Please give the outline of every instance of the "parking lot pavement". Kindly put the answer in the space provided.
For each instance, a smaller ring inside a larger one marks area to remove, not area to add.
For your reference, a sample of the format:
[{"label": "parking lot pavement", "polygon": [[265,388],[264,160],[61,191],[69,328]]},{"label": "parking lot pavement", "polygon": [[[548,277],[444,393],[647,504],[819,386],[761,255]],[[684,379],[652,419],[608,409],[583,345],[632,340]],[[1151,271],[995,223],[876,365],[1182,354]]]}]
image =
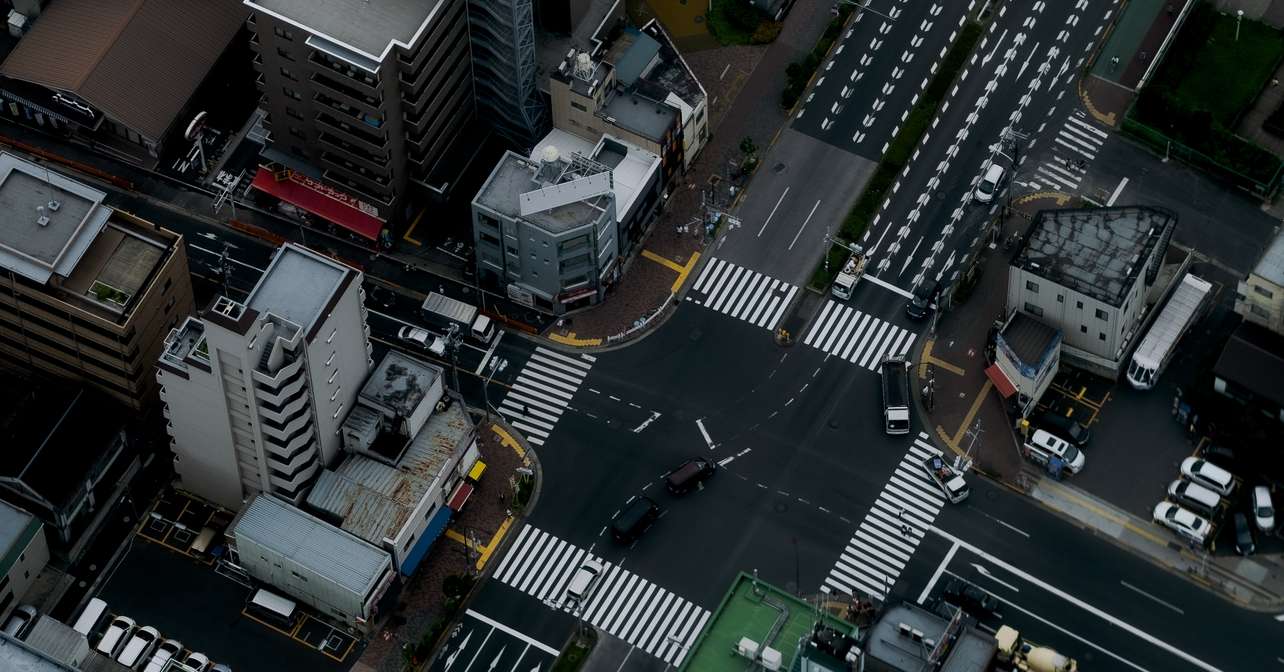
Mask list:
[{"label": "parking lot pavement", "polygon": [[136,538],[131,548],[99,595],[106,602],[111,613],[129,616],[141,625],[153,625],[166,637],[178,639],[191,649],[205,653],[213,660],[227,665],[237,672],[336,672],[350,669],[365,645],[307,616],[291,633],[263,624],[241,613],[252,589],[215,571],[206,564],[151,541]]}]

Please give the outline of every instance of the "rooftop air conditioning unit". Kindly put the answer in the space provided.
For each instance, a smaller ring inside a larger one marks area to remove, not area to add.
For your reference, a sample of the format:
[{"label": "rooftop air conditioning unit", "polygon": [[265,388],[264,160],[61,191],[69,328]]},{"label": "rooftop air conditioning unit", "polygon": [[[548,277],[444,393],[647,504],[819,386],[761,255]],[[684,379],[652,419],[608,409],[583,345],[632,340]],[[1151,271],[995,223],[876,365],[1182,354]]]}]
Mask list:
[{"label": "rooftop air conditioning unit", "polygon": [[42,214],[37,220],[37,224],[41,227],[46,227],[51,221],[49,217]]},{"label": "rooftop air conditioning unit", "polygon": [[741,656],[751,660],[756,659],[760,645],[757,642],[746,637],[742,637],[737,644],[736,649],[736,653]]},{"label": "rooftop air conditioning unit", "polygon": [[776,671],[780,670],[783,663],[783,657],[780,651],[770,647],[764,647],[761,655],[760,662],[765,669],[771,671]]},{"label": "rooftop air conditioning unit", "polygon": [[58,211],[61,205],[60,201],[55,200],[51,200],[47,202],[47,207],[50,212],[54,212]]}]

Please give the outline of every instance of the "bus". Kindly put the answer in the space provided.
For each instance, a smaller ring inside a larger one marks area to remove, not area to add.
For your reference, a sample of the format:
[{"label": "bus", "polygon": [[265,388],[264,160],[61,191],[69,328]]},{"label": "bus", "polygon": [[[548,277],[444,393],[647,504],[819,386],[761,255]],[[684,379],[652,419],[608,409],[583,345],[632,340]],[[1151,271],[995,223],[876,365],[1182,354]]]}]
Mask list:
[{"label": "bus", "polygon": [[1151,326],[1132,356],[1126,375],[1129,382],[1134,388],[1141,390],[1151,389],[1169,362],[1181,337],[1197,320],[1210,295],[1212,283],[1187,273]]},{"label": "bus", "polygon": [[253,595],[246,608],[246,612],[255,618],[287,631],[292,630],[298,618],[300,613],[295,602],[264,589],[259,589]]}]

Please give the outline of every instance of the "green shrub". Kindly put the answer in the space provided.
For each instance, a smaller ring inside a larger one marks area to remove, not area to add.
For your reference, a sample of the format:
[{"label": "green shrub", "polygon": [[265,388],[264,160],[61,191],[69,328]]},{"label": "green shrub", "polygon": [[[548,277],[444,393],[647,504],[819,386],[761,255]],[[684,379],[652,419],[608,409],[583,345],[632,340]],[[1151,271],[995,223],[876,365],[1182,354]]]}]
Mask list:
[{"label": "green shrub", "polygon": [[751,38],[751,43],[756,45],[767,44],[775,41],[780,34],[783,28],[783,23],[774,21],[762,21],[754,31]]}]

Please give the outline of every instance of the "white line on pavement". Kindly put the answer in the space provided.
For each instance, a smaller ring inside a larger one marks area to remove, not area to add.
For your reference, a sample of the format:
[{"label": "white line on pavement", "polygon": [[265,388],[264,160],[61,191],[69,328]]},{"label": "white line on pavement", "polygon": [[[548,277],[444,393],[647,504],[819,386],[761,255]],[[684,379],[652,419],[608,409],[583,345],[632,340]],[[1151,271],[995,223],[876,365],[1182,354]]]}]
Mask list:
[{"label": "white line on pavement", "polygon": [[1184,611],[1168,602],[1157,597],[1125,581],[1119,581],[1123,586],[1152,600],[1180,614],[1184,615]]},{"label": "white line on pavement", "polygon": [[1117,186],[1111,195],[1106,205],[1109,207],[1113,206],[1115,202],[1129,181],[1129,177],[1124,177]]},{"label": "white line on pavement", "polygon": [[790,187],[786,187],[779,198],[777,202],[769,214],[756,237],[760,237],[771,220],[790,189]]},{"label": "white line on pavement", "polygon": [[894,293],[899,294],[906,298],[913,298],[913,294],[910,292],[872,275],[867,275],[864,279],[886,289]]},{"label": "white line on pavement", "polygon": [[959,547],[959,543],[954,543],[948,551],[919,596],[916,604],[923,605],[931,591],[953,558]]},{"label": "white line on pavement", "polygon": [[560,651],[550,646],[544,644],[522,633],[471,609],[467,609],[466,614],[509,635],[517,638],[551,655],[556,656],[560,654]]},{"label": "white line on pavement", "polygon": [[809,214],[800,227],[790,245],[787,249],[791,250],[814,214],[822,200],[818,199],[809,213]]},{"label": "white line on pavement", "polygon": [[697,419],[696,423],[700,431],[710,450],[714,449],[715,445],[711,439],[709,434],[705,428],[703,424],[702,419]]}]

